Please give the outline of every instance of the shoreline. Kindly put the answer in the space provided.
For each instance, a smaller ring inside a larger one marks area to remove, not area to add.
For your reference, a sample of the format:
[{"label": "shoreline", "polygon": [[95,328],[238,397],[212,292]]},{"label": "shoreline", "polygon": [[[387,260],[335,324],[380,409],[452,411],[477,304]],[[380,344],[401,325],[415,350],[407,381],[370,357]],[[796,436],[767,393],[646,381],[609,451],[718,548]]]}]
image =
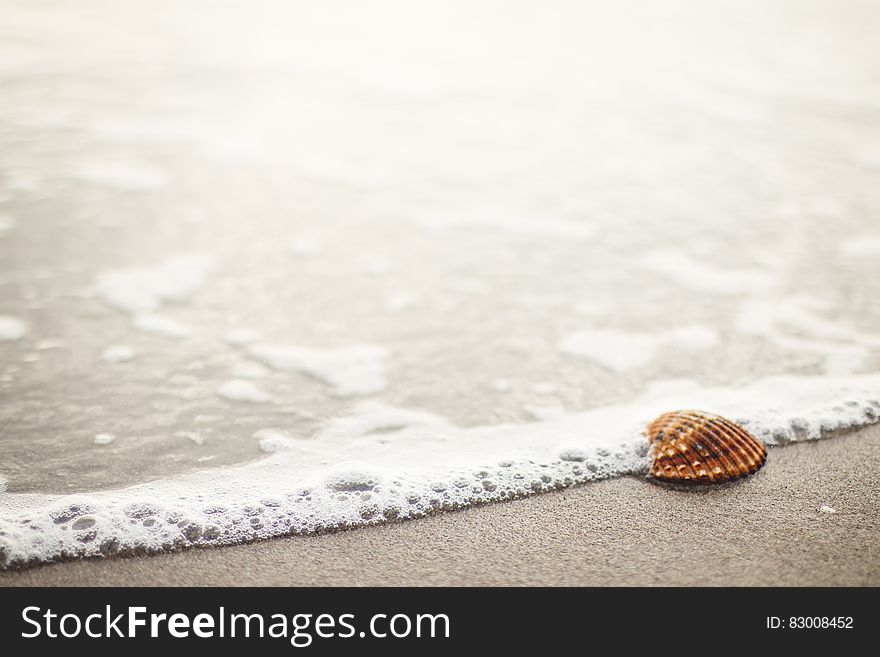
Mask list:
[{"label": "shoreline", "polygon": [[79,560],[0,572],[0,586],[311,586],[374,586],[663,585],[880,586],[880,425],[873,425],[843,436],[771,449],[766,467],[752,478],[730,485],[687,491],[651,485],[637,476],[611,479],[517,500],[477,506],[420,519],[312,536],[292,536],[227,547],[201,548],[153,556]]}]

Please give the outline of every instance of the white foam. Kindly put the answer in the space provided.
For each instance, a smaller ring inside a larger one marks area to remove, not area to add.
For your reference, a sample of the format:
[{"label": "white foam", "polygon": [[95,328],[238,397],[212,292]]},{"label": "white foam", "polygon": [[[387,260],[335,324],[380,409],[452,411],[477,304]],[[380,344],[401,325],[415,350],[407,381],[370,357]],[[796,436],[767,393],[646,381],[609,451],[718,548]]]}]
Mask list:
[{"label": "white foam", "polygon": [[840,378],[774,377],[740,387],[705,389],[686,381],[660,382],[634,402],[574,413],[555,409],[539,422],[460,427],[433,413],[375,403],[357,404],[348,415],[332,419],[314,435],[301,435],[277,427],[255,433],[266,456],[258,461],[230,468],[208,469],[117,490],[67,495],[6,494],[0,497],[0,559],[5,565],[136,551],[164,551],[190,546],[226,545],[249,540],[414,517],[476,503],[507,499],[608,477],[647,472],[646,442],[642,432],[646,422],[660,412],[676,408],[701,408],[728,416],[771,444],[813,439],[835,430],[876,423],[880,414],[880,374]]},{"label": "white foam", "polygon": [[657,347],[657,339],[649,335],[624,331],[596,329],[571,334],[562,339],[558,346],[560,351],[567,355],[588,359],[597,362],[614,371],[624,371],[646,365],[653,357]]},{"label": "white foam", "polygon": [[210,269],[210,261],[202,256],[182,256],[171,259],[152,267],[129,268],[105,272],[99,276],[96,287],[98,293],[107,303],[132,314],[152,313],[158,310],[163,302],[183,302],[202,286]]},{"label": "white foam", "polygon": [[2,494],[6,492],[8,487],[8,481],[4,476],[0,475],[0,494]]},{"label": "white foam", "polygon": [[116,435],[109,433],[100,433],[95,435],[93,440],[94,444],[99,445],[106,445],[110,444],[116,440]]},{"label": "white foam", "polygon": [[821,302],[808,298],[796,298],[780,299],[759,297],[747,300],[741,305],[735,324],[736,330],[742,333],[761,337],[782,347],[800,353],[804,352],[817,354],[823,358],[823,369],[827,374],[838,375],[849,374],[861,370],[872,349],[880,348],[880,336],[860,331],[824,318],[820,313],[824,306]]},{"label": "white foam", "polygon": [[642,257],[639,262],[642,266],[684,287],[705,292],[730,295],[761,291],[770,285],[772,278],[760,270],[746,269],[716,268],[694,259],[682,252],[674,250],[657,250]]},{"label": "white foam", "polygon": [[674,330],[650,333],[603,329],[595,329],[576,332],[564,337],[557,346],[563,354],[595,361],[616,372],[622,372],[644,366],[651,361],[660,349],[670,346],[690,350],[706,350],[715,346],[719,341],[718,333],[709,327],[697,326],[686,326]]},{"label": "white foam", "polygon": [[719,334],[716,330],[709,327],[696,325],[692,325],[679,328],[664,334],[661,338],[661,342],[666,342],[674,345],[680,348],[697,351],[709,350],[715,347],[719,344],[720,340]]},{"label": "white foam", "polygon": [[386,362],[390,354],[389,350],[380,346],[365,344],[358,344],[336,349],[315,349],[296,346],[257,344],[250,348],[250,355],[279,370],[294,371],[309,375],[334,387],[337,394],[343,396],[372,394],[384,390],[386,386]]},{"label": "white foam", "polygon": [[262,451],[266,453],[273,453],[279,450],[291,446],[295,440],[288,432],[276,428],[269,428],[259,430],[252,435],[259,441],[259,446]]},{"label": "white foam", "polygon": [[18,340],[26,334],[28,329],[27,325],[22,319],[7,315],[0,315],[0,342],[9,342]]},{"label": "white foam", "polygon": [[256,385],[253,381],[242,379],[233,379],[222,384],[217,391],[218,395],[224,398],[235,401],[254,402],[256,403],[269,401],[270,398],[268,394]]},{"label": "white foam", "polygon": [[830,506],[826,505],[821,505],[818,509],[820,513],[827,514],[833,514],[837,513],[836,509]]},{"label": "white foam", "polygon": [[565,408],[560,404],[526,404],[524,407],[525,412],[534,419],[542,421],[557,419],[563,417],[566,413]]},{"label": "white foam", "polygon": [[192,328],[188,325],[182,323],[168,316],[153,313],[136,315],[133,321],[134,327],[140,330],[173,338],[184,338],[192,335]]},{"label": "white foam", "polygon": [[130,361],[135,357],[136,353],[134,349],[126,345],[111,345],[104,349],[100,357],[100,360],[111,363],[121,363]]},{"label": "white foam", "polygon": [[361,493],[360,500],[366,500],[371,498],[371,492],[386,480],[386,476],[366,462],[354,461],[345,461],[330,468],[328,473],[323,477],[321,485],[330,491],[345,493]]},{"label": "white foam", "polygon": [[358,403],[347,415],[331,419],[319,433],[318,437],[329,442],[343,443],[352,436],[383,435],[387,437],[404,428],[411,434],[419,430],[431,431],[440,429],[445,431],[451,426],[444,417],[418,409],[407,409],[371,401]]}]

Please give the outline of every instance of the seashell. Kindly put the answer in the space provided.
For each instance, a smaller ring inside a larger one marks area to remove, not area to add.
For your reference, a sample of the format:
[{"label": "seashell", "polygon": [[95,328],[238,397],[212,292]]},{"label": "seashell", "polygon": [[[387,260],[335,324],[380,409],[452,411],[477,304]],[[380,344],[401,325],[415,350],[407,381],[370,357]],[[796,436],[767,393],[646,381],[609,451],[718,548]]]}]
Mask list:
[{"label": "seashell", "polygon": [[721,483],[753,474],[765,464],[767,451],[765,445],[740,426],[720,416],[695,410],[681,410],[666,413],[658,417],[648,425],[649,455],[651,461],[650,476],[659,481],[679,483]]}]

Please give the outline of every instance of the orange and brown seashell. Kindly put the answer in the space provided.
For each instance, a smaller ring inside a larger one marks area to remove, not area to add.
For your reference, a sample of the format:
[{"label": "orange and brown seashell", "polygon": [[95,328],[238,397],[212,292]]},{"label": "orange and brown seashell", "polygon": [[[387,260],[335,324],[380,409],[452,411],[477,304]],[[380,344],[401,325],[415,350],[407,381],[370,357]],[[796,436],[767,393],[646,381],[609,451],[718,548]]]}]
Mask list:
[{"label": "orange and brown seashell", "polygon": [[666,413],[658,417],[648,425],[649,455],[651,461],[650,476],[659,481],[678,483],[721,483],[753,474],[765,464],[767,451],[765,445],[740,426],[720,416],[695,410],[681,410]]}]

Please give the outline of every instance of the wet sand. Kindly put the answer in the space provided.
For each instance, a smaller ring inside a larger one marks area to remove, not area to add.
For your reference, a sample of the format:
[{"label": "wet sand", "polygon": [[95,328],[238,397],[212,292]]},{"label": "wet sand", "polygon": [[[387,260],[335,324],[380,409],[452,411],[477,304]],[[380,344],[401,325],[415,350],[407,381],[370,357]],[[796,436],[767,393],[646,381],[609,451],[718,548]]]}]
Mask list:
[{"label": "wet sand", "polygon": [[[728,486],[695,491],[679,491],[653,486],[637,478],[609,480],[521,500],[478,507],[419,520],[311,537],[293,537],[225,548],[192,550],[153,557],[104,559],[55,564],[22,571],[0,573],[0,585],[146,586],[223,585],[420,585],[443,586],[498,585],[692,585],[849,586],[880,585],[880,426],[873,426],[843,437],[771,449],[766,468],[750,480]],[[820,512],[823,505],[837,512]]]}]

